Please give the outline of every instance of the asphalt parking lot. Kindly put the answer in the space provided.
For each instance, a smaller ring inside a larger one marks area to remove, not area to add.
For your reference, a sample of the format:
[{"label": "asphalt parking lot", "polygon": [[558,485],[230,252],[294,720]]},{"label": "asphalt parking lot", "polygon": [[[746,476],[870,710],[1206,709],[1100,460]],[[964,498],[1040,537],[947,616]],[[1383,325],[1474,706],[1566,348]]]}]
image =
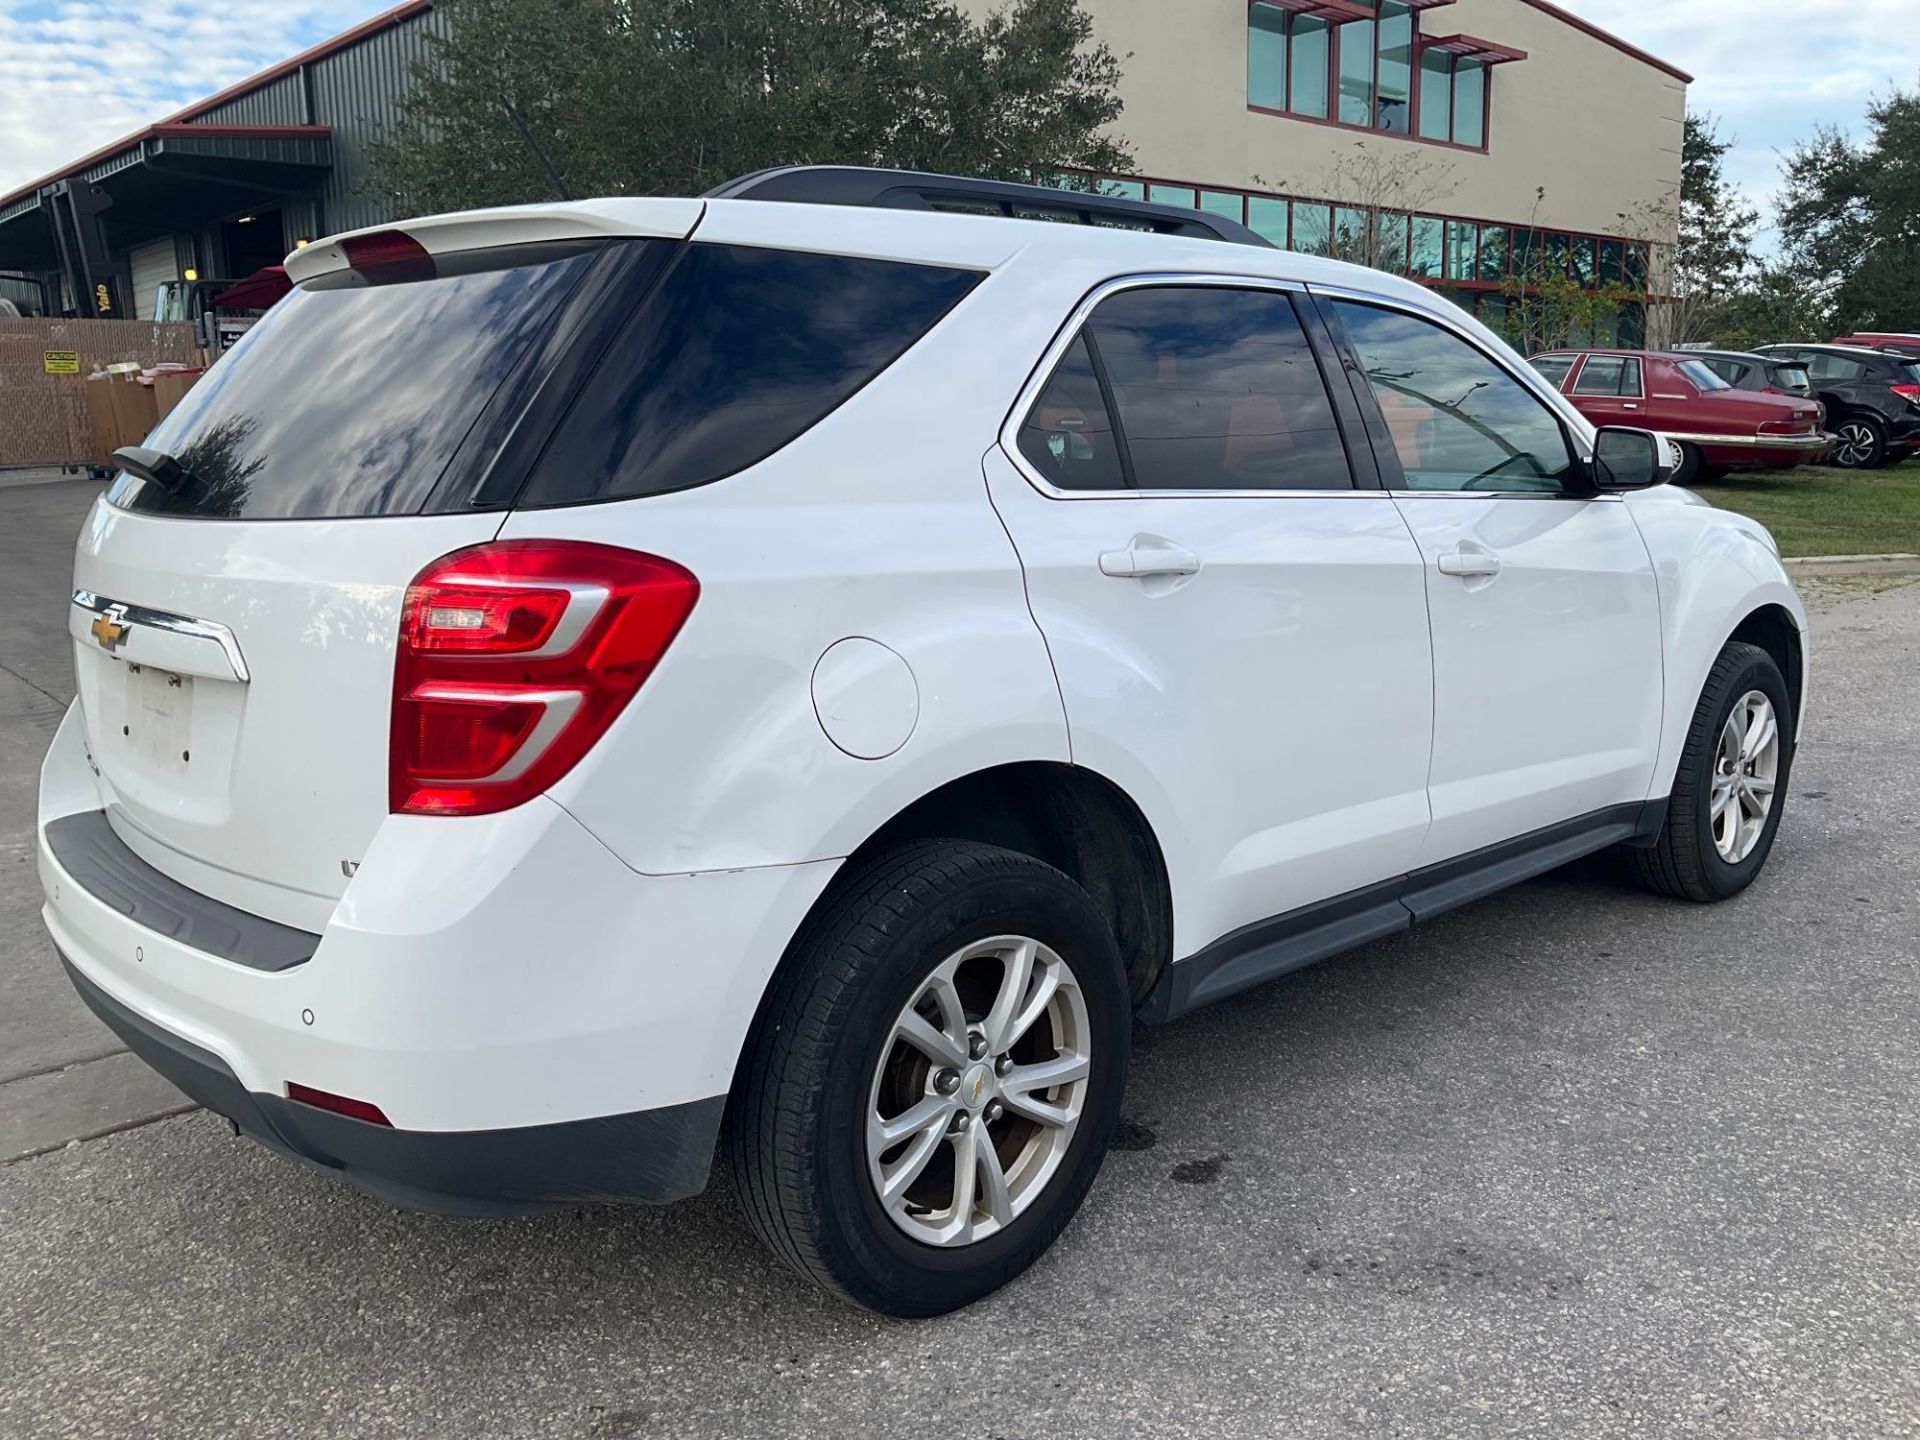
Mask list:
[{"label": "asphalt parking lot", "polygon": [[1596,860],[1180,1022],[1137,1052],[1123,1140],[1078,1222],[1030,1275],[966,1314],[913,1325],[875,1320],[801,1287],[753,1243],[724,1189],[672,1210],[586,1210],[521,1221],[457,1222],[400,1214],[275,1159],[202,1112],[159,1117],[181,1102],[132,1063],[68,992],[38,920],[31,836],[34,770],[71,691],[63,619],[71,538],[96,486],[71,482],[0,489],[0,1143],[0,1249],[0,1434],[27,1436],[895,1436],[1796,1436],[1877,1437],[1920,1433],[1920,617],[1920,584],[1839,588],[1817,599],[1813,708],[1778,849],[1762,882],[1736,902],[1707,910],[1639,896]]}]

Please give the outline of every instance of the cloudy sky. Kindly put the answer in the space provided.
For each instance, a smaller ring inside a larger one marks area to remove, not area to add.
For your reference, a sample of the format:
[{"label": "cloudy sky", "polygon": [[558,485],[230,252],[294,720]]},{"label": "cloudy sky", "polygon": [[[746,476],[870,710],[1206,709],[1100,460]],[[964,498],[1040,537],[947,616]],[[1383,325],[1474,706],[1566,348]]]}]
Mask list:
[{"label": "cloudy sky", "polygon": [[[0,194],[381,11],[386,6],[364,0],[231,0],[218,6],[201,0],[0,0]],[[1822,120],[1857,129],[1869,94],[1920,82],[1920,0],[1560,0],[1561,4],[1696,75],[1692,104],[1721,116],[1723,131],[1740,141],[1731,165],[1734,178],[1763,201],[1777,183],[1778,155]]]}]

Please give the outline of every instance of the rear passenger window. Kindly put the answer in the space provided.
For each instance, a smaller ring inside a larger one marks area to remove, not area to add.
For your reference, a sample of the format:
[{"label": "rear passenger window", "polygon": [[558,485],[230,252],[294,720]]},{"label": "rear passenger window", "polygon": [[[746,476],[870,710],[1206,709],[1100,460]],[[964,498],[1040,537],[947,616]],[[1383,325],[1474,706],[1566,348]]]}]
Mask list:
[{"label": "rear passenger window", "polygon": [[1352,482],[1347,458],[1323,378],[1290,298],[1283,292],[1192,286],[1127,290],[1104,300],[1089,321],[1093,353],[1106,372],[1133,484],[1141,490],[1275,490],[1349,488]]},{"label": "rear passenger window", "polygon": [[1868,367],[1861,361],[1848,357],[1822,352],[1814,352],[1809,368],[1812,379],[1817,382],[1831,384],[1853,383],[1864,377]]},{"label": "rear passenger window", "polygon": [[764,459],[811,428],[894,362],[980,281],[979,272],[896,262],[741,246],[691,243],[634,314],[571,410],[528,482],[520,504],[546,505],[657,494],[715,481]]},{"label": "rear passenger window", "polygon": [[1599,397],[1621,396],[1638,397],[1642,394],[1641,363],[1625,357],[1589,356],[1572,391],[1576,396]]}]

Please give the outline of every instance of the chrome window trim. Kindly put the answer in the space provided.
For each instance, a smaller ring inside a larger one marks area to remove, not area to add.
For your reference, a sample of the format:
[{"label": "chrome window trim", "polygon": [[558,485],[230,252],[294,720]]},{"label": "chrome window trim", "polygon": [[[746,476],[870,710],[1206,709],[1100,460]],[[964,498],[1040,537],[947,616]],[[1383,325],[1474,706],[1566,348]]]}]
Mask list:
[{"label": "chrome window trim", "polygon": [[84,589],[75,589],[71,602],[74,607],[96,615],[110,614],[133,625],[215,642],[221,648],[240,683],[250,683],[250,675],[232,630],[219,623],[111,600]]},{"label": "chrome window trim", "polygon": [[[1486,346],[1479,338],[1442,313],[1397,297],[1351,287],[1316,283],[1303,287],[1313,294],[1389,309],[1432,324],[1470,346],[1542,403],[1549,413],[1560,419],[1571,442],[1575,460],[1582,464],[1592,464],[1594,427],[1562,394],[1545,383],[1545,378],[1518,356],[1518,369]],[[1625,501],[1623,495],[1605,493],[1587,496],[1541,491],[1512,491],[1401,489],[1384,492],[1399,498],[1463,497],[1472,499],[1521,498],[1568,501],[1583,504],[1599,500]]]},{"label": "chrome window trim", "polygon": [[[1139,489],[1069,490],[1056,487],[1037,472],[1018,448],[1018,433],[1066,351],[1072,346],[1094,309],[1110,295],[1133,289],[1169,287],[1212,287],[1267,290],[1295,294],[1306,294],[1308,287],[1301,281],[1211,272],[1147,272],[1109,278],[1092,288],[1071,312],[1018,393],[997,438],[1001,450],[1030,485],[1047,498],[1065,501],[1131,499],[1380,498],[1385,492],[1352,484],[1352,456],[1348,454],[1350,484],[1339,488],[1253,489]],[[1329,406],[1338,414],[1337,404],[1329,393]]]}]

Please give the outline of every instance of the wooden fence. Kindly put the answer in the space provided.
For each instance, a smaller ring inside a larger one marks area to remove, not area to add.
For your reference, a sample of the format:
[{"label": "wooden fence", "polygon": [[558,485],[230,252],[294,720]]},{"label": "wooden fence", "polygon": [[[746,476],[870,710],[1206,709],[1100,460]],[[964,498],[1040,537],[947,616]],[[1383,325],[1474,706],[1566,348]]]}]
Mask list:
[{"label": "wooden fence", "polygon": [[[106,458],[90,455],[85,397],[86,375],[104,365],[129,361],[148,367],[164,362],[202,363],[191,325],[180,322],[0,317],[0,468],[36,465],[79,464]],[[71,365],[75,373],[56,373]]]}]

